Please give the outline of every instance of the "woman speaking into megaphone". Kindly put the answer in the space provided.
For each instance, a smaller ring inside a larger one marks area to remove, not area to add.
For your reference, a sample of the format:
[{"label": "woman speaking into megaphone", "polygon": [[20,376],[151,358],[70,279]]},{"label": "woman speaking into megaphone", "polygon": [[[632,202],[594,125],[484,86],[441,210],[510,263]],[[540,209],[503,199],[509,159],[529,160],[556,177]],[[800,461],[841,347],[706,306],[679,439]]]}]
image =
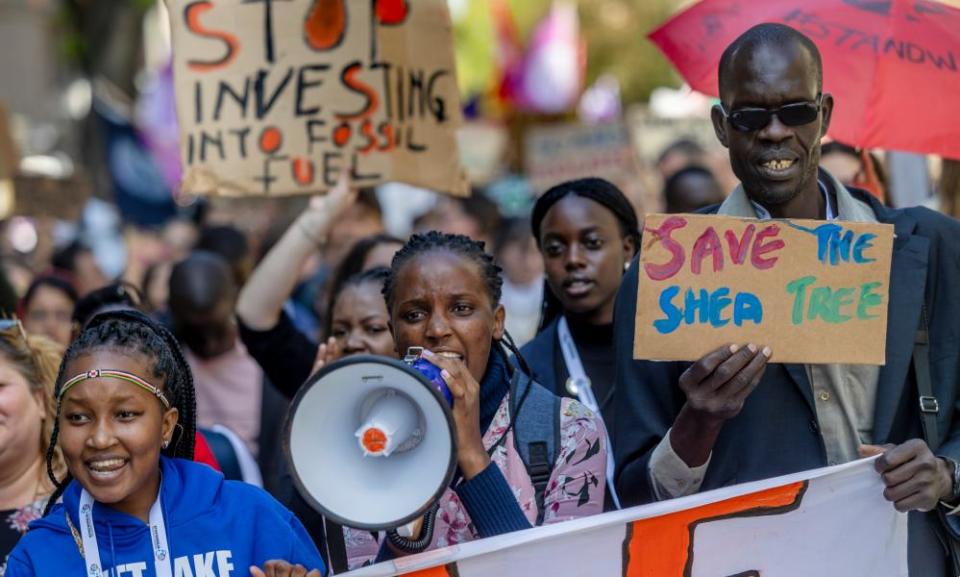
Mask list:
[{"label": "woman speaking into megaphone", "polygon": [[504,328],[505,311],[500,302],[502,280],[499,268],[481,243],[462,236],[432,232],[412,236],[394,257],[383,290],[397,351],[422,346],[424,358],[441,369],[441,376],[452,394],[458,470],[453,482],[427,514],[401,534],[391,530],[379,545],[369,533],[353,532],[346,542],[350,568],[377,561],[602,512],[607,447],[601,419],[574,399],[561,400],[530,380],[524,363],[517,354],[517,369],[509,361],[507,349],[518,354]]}]

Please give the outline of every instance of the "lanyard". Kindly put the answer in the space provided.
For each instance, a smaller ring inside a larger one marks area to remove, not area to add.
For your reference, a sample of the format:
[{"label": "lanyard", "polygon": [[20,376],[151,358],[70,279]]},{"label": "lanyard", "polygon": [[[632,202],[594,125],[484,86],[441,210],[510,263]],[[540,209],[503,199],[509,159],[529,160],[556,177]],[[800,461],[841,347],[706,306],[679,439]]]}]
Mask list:
[{"label": "lanyard", "polygon": [[[100,560],[99,549],[95,533],[92,513],[95,499],[83,488],[81,495],[79,511],[80,529],[87,577],[104,577],[103,567]],[[159,493],[149,512],[149,527],[156,577],[172,577],[172,570],[160,498]]]},{"label": "lanyard", "polygon": [[[560,316],[557,328],[560,345],[566,367],[570,376],[566,383],[566,388],[569,393],[576,396],[579,401],[597,415],[602,421],[602,416],[598,402],[593,392],[591,382],[584,369],[565,317]],[[607,457],[606,470],[607,486],[614,504],[617,509],[621,508],[614,484],[614,473],[615,467],[609,432],[606,434],[607,448]]]}]

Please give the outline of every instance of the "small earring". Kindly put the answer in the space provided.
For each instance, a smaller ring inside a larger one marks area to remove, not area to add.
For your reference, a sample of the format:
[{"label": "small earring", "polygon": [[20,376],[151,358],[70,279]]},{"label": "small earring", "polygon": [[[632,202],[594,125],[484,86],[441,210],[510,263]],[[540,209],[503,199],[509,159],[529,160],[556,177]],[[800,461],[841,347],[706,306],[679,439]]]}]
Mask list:
[{"label": "small earring", "polygon": [[626,262],[624,265],[624,271],[628,271],[630,266],[630,262]]},{"label": "small earring", "polygon": [[164,441],[162,444],[162,449],[165,450],[167,449],[169,445],[169,441]]}]

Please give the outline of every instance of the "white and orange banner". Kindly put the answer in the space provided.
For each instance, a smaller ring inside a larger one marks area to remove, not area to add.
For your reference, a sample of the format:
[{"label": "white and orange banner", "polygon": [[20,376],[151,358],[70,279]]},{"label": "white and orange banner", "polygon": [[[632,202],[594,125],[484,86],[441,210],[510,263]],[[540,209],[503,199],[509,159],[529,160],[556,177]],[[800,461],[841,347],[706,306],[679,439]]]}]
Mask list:
[{"label": "white and orange banner", "polygon": [[731,487],[677,499],[459,545],[368,567],[349,573],[352,577],[380,577],[403,575],[430,577],[801,577],[828,575],[851,577],[907,577],[907,518],[882,497],[883,486],[871,459],[843,465]]}]

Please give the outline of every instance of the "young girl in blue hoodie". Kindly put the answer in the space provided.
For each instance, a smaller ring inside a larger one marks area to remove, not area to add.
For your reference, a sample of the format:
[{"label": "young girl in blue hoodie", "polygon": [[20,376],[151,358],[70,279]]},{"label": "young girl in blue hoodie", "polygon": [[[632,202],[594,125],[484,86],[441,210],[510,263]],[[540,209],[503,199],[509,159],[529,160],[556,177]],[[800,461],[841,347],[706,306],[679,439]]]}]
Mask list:
[{"label": "young girl in blue hoodie", "polygon": [[[10,556],[5,577],[84,575],[91,577],[294,577],[321,577],[325,564],[298,520],[260,488],[226,480],[211,468],[192,462],[195,427],[195,404],[192,378],[173,335],[138,312],[117,310],[96,316],[66,352],[56,385],[57,412],[47,469],[57,488],[47,515],[34,523]],[[65,479],[56,479],[49,467],[53,448],[58,442],[69,470]]]}]

